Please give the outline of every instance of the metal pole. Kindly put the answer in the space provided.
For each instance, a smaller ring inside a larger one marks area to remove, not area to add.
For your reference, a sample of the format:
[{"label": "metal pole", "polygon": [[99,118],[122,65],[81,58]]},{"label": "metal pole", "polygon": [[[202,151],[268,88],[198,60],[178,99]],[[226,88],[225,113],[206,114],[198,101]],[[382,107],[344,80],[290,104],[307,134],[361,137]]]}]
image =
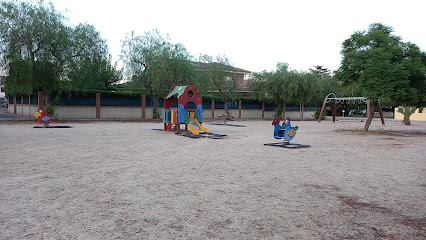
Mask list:
[{"label": "metal pole", "polygon": [[325,106],[327,102],[327,97],[325,97],[321,110],[319,115],[318,122],[322,122],[321,121],[325,107]]}]

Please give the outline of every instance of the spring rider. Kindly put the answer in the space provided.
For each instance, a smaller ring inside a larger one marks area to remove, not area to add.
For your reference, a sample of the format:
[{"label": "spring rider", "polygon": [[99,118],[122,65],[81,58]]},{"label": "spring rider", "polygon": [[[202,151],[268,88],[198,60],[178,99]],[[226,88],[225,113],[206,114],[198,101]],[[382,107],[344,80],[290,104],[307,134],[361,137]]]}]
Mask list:
[{"label": "spring rider", "polygon": [[277,117],[273,119],[272,124],[274,127],[274,138],[277,139],[281,139],[285,140],[283,142],[275,143],[267,143],[263,145],[273,146],[277,146],[287,148],[295,148],[310,147],[310,145],[294,144],[289,142],[295,137],[295,136],[298,129],[298,126],[292,127],[290,123],[290,118],[287,117],[282,124],[281,126],[280,123],[280,119],[281,118]]}]

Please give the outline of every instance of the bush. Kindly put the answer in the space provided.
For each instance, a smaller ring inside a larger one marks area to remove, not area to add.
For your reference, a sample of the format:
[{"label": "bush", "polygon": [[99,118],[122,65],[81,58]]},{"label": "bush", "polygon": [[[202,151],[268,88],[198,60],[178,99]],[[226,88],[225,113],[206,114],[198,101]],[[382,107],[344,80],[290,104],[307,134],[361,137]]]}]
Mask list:
[{"label": "bush", "polygon": [[56,119],[57,115],[56,114],[57,105],[56,105],[52,103],[48,103],[50,104],[47,104],[44,108],[47,113],[47,114],[51,115],[53,119]]}]

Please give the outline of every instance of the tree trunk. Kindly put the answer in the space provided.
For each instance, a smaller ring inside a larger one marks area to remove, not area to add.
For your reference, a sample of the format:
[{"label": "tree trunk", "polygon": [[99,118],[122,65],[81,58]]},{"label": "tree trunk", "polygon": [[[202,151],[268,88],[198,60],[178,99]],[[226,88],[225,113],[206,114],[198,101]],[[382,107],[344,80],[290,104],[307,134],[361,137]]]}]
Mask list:
[{"label": "tree trunk", "polygon": [[411,125],[410,120],[410,116],[406,116],[404,113],[404,117],[403,122],[405,125]]},{"label": "tree trunk", "polygon": [[224,100],[224,109],[225,113],[228,113],[229,115],[229,102],[226,100]]},{"label": "tree trunk", "polygon": [[49,93],[47,87],[43,84],[41,87],[42,92],[43,90],[44,98],[44,106],[48,105],[50,102],[50,98]]},{"label": "tree trunk", "polygon": [[153,112],[153,117],[154,119],[158,119],[160,118],[159,107],[159,101],[158,96],[152,96],[153,104],[154,105]]},{"label": "tree trunk", "polygon": [[277,105],[278,105],[277,108],[276,112],[274,117],[278,117],[277,116],[281,118],[283,117],[283,111],[284,101],[280,100],[278,100]]},{"label": "tree trunk", "polygon": [[371,104],[370,115],[368,117],[363,130],[364,133],[367,133],[369,129],[369,127],[373,119],[374,115],[376,109],[377,101],[373,101],[369,104]]}]

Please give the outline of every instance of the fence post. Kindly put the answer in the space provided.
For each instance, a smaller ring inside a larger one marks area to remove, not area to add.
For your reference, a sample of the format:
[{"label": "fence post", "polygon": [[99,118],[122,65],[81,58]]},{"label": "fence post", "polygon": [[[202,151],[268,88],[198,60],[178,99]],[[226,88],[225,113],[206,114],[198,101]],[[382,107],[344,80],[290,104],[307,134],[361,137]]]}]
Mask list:
[{"label": "fence post", "polygon": [[38,91],[38,109],[40,110],[44,108],[44,95],[43,91]]},{"label": "fence post", "polygon": [[31,117],[32,112],[31,114],[31,95],[29,95],[29,98],[28,101],[29,99],[28,110]]},{"label": "fence post", "polygon": [[285,113],[286,109],[286,105],[284,102],[283,107],[283,115],[282,113],[283,119],[285,119],[285,115],[286,111]]},{"label": "fence post", "polygon": [[96,118],[99,119],[100,117],[100,106],[101,108],[100,102],[101,98],[100,93],[96,93]]},{"label": "fence post", "polygon": [[264,117],[265,107],[265,103],[263,100],[262,102],[262,120]]},{"label": "fence post", "polygon": [[24,115],[24,98],[21,94],[21,115]]},{"label": "fence post", "polygon": [[17,112],[16,98],[16,96],[13,97],[14,110],[14,114],[18,113]]},{"label": "fence post", "polygon": [[146,117],[146,95],[142,95],[141,99],[142,115],[142,119],[145,119]]},{"label": "fence post", "polygon": [[214,114],[215,105],[215,101],[216,100],[212,99],[211,108],[211,110],[212,114],[211,116],[214,120],[215,115]]},{"label": "fence post", "polygon": [[238,107],[239,109],[239,117],[241,120],[242,108],[242,102],[240,99]]}]

